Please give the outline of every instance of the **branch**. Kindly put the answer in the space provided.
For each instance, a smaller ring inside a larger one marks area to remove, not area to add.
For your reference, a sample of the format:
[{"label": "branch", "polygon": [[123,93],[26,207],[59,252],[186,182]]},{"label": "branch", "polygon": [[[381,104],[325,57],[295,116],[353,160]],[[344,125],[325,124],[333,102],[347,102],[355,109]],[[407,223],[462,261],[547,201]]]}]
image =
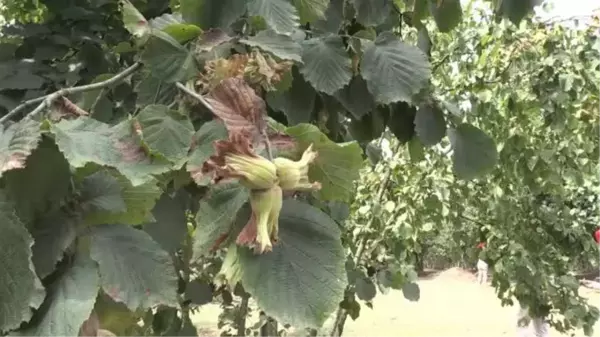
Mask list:
[{"label": "branch", "polygon": [[45,109],[53,104],[55,100],[61,97],[73,94],[106,88],[123,80],[127,77],[132,74],[140,68],[142,64],[136,62],[131,66],[107,80],[86,85],[61,89],[50,94],[23,102],[0,119],[0,123],[3,123],[16,115],[22,110],[31,105],[41,102],[34,110],[29,113],[26,117],[34,117]]},{"label": "branch", "polygon": [[177,82],[176,85],[179,89],[183,91],[189,95],[195,98],[199,101],[208,109],[212,112],[214,111],[213,107],[205,100],[203,96],[186,87],[185,85],[180,82]]}]

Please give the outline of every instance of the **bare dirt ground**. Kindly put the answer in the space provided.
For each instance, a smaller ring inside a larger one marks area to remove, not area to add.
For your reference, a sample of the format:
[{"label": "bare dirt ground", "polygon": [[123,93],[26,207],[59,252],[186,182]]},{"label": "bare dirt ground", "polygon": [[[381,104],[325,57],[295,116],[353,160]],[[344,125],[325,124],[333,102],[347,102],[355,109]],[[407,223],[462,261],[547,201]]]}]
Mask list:
[{"label": "bare dirt ground", "polygon": [[[410,302],[405,299],[400,291],[390,291],[386,296],[379,293],[373,302],[373,310],[363,305],[360,316],[355,322],[348,318],[343,336],[410,336],[414,337],[437,336],[517,336],[516,317],[518,309],[514,307],[502,307],[494,292],[493,288],[476,284],[474,275],[464,270],[454,268],[418,280],[422,295],[418,302]],[[215,304],[203,307],[192,319],[203,336],[218,335],[216,326],[219,309]],[[582,287],[581,292],[594,304],[600,307],[600,291]],[[595,335],[600,337],[600,321],[595,328]],[[552,330],[550,337],[566,336]],[[580,330],[575,336],[584,336]],[[328,331],[326,322],[323,332]]]}]

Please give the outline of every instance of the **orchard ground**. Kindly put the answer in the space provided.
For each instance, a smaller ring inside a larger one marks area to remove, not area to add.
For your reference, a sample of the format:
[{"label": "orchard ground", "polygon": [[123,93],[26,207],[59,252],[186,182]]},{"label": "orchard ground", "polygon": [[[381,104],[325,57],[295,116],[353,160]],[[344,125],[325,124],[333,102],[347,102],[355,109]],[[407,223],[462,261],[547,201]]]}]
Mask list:
[{"label": "orchard ground", "polygon": [[[402,292],[392,290],[386,295],[379,293],[373,302],[373,310],[362,305],[360,317],[355,321],[348,318],[343,336],[504,336],[516,336],[516,325],[517,307],[502,307],[491,286],[481,286],[476,284],[474,275],[467,271],[454,268],[420,278],[421,299],[417,302],[410,302],[403,298]],[[192,316],[192,320],[199,330],[199,336],[218,336],[217,319],[220,310],[218,304],[211,304],[202,307],[200,311]],[[593,304],[600,307],[600,291],[581,286],[580,292]],[[552,330],[549,337],[568,336]],[[600,321],[595,326],[595,336],[600,335]],[[254,316],[247,322],[251,325],[256,321]],[[578,331],[575,336],[583,336],[582,332]]]}]

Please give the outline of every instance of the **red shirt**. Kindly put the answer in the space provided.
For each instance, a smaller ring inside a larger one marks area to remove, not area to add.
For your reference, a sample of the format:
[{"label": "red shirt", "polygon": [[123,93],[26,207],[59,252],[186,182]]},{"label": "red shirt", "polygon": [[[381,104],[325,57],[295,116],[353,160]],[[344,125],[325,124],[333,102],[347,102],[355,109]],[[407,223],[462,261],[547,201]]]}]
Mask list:
[{"label": "red shirt", "polygon": [[482,249],[485,248],[486,244],[485,242],[482,242],[478,244],[477,247],[478,248]]},{"label": "red shirt", "polygon": [[594,238],[596,242],[596,243],[600,244],[600,229],[596,230],[594,234]]}]

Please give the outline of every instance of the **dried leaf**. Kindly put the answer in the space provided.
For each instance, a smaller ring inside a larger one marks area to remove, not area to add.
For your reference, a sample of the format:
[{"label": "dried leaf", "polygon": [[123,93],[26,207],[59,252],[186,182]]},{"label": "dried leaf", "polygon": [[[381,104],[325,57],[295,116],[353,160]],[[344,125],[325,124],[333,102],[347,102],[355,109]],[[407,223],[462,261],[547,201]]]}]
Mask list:
[{"label": "dried leaf", "polygon": [[37,146],[41,136],[39,123],[31,119],[24,119],[19,122],[13,124],[6,128],[0,126],[0,177],[4,172],[25,167],[27,158]]},{"label": "dried leaf", "polygon": [[216,171],[215,182],[228,178],[244,177],[227,165],[226,156],[229,154],[243,155],[252,158],[260,158],[254,151],[253,147],[248,138],[246,138],[243,134],[235,133],[231,133],[228,140],[218,140],[214,142],[214,145],[216,154],[211,156],[204,164],[202,168],[202,174],[205,175]]},{"label": "dried leaf", "polygon": [[196,45],[197,51],[203,52],[207,52],[211,50],[215,47],[223,43],[230,41],[232,37],[228,35],[222,30],[217,28],[218,29],[211,28],[210,30],[206,31],[200,35],[199,39]]},{"label": "dried leaf", "polygon": [[265,118],[266,112],[266,104],[242,78],[227,78],[220,83],[207,97],[206,99],[213,109],[214,114],[223,121],[229,133],[237,133],[245,136],[251,139],[255,139],[259,137],[266,126]]},{"label": "dried leaf", "polygon": [[92,311],[89,318],[85,321],[83,323],[79,331],[78,336],[94,336],[92,337],[98,336],[100,325],[99,319],[95,311]]},{"label": "dried leaf", "polygon": [[203,89],[213,90],[217,86],[225,79],[232,77],[242,77],[244,74],[246,66],[248,62],[248,54],[235,54],[229,59],[219,59],[208,61],[205,66],[205,75],[203,75],[200,81]]}]

